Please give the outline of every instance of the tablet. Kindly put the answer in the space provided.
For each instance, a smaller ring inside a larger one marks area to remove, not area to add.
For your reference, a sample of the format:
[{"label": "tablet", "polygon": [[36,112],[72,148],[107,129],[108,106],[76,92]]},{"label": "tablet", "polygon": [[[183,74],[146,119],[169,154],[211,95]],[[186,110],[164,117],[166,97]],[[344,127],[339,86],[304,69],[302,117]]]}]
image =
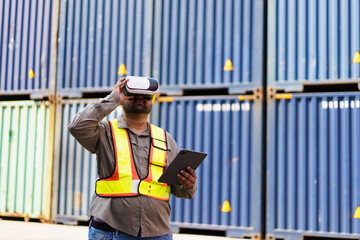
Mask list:
[{"label": "tablet", "polygon": [[182,170],[187,171],[187,166],[189,166],[195,170],[197,169],[197,168],[205,158],[208,155],[205,153],[188,150],[184,150],[184,149],[179,152],[175,158],[166,169],[163,173],[158,180],[160,182],[166,183],[170,185],[180,185],[180,184],[177,179],[177,174]]}]

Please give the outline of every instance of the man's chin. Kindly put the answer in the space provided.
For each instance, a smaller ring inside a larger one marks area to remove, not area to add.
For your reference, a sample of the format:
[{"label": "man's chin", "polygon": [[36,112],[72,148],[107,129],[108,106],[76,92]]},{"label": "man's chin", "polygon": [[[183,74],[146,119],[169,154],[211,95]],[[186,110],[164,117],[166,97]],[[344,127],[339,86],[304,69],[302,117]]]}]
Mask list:
[{"label": "man's chin", "polygon": [[128,110],[127,113],[140,114],[149,114],[151,109],[146,109],[146,107],[134,107],[136,108],[132,108],[129,112]]}]

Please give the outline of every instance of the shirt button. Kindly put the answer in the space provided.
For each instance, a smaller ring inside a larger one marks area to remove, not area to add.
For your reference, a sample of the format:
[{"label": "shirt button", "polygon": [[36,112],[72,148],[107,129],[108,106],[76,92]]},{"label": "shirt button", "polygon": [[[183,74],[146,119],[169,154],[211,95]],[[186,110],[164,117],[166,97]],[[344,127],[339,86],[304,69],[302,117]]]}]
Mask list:
[{"label": "shirt button", "polygon": [[151,193],[151,190],[148,190],[149,193]]}]

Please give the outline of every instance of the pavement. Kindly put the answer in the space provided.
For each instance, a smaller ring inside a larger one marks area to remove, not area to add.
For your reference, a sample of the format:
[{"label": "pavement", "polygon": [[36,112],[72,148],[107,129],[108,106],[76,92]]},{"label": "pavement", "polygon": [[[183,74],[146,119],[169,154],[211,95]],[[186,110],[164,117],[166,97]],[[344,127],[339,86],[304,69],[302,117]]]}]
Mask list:
[{"label": "pavement", "polygon": [[[88,227],[84,226],[72,226],[56,224],[50,224],[34,222],[29,222],[6,220],[0,220],[0,240],[67,240],[88,240]],[[174,234],[173,237],[174,240],[228,240],[239,240],[239,238],[220,237],[214,236],[201,235],[183,234]]]}]

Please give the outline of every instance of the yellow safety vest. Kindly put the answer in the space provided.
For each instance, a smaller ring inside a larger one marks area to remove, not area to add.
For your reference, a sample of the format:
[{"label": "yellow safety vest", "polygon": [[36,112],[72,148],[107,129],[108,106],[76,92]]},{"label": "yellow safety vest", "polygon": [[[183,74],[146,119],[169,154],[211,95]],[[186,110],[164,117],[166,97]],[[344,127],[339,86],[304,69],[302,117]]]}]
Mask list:
[{"label": "yellow safety vest", "polygon": [[166,162],[167,156],[167,144],[164,130],[156,126],[150,124],[151,132],[151,139],[149,160],[148,175],[145,179],[140,179],[134,162],[130,140],[126,129],[118,128],[117,119],[115,119],[110,121],[115,150],[116,164],[113,175],[107,178],[101,178],[96,181],[96,188],[95,190],[98,195],[104,197],[113,197],[136,196],[140,194],[165,201],[169,200],[171,189],[169,185],[157,181],[162,174],[167,164]]}]

